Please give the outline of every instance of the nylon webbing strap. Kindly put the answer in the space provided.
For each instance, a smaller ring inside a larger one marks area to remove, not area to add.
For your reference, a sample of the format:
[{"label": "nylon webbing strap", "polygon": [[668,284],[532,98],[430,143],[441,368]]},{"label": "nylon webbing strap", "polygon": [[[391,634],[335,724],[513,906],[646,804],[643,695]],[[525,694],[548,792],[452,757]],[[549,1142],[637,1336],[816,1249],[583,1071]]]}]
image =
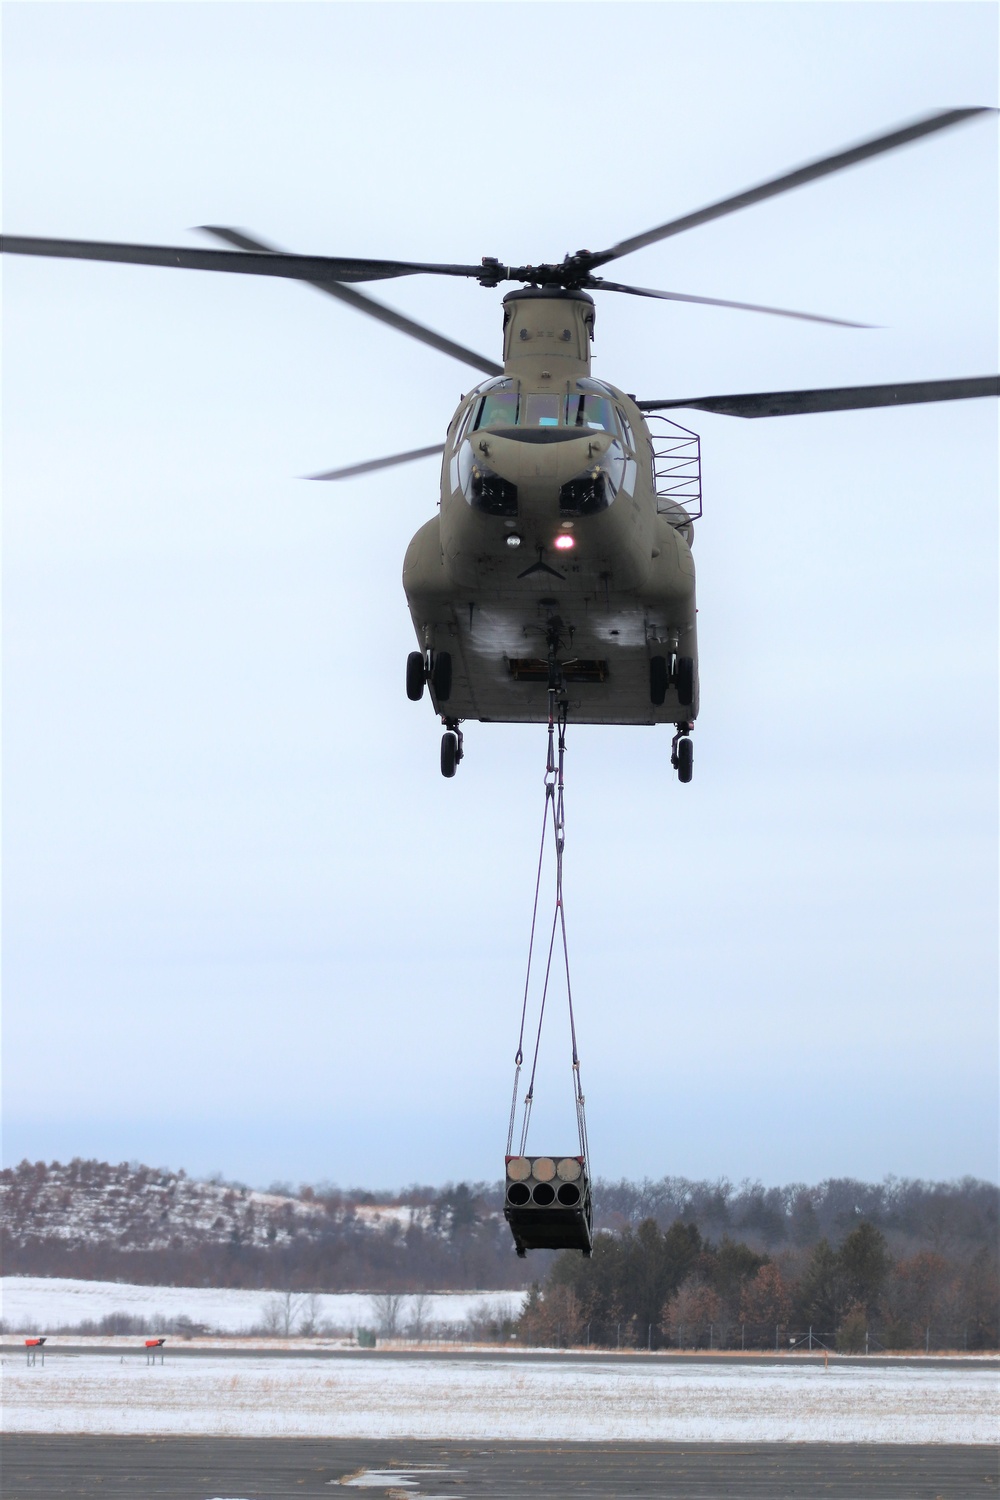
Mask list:
[{"label": "nylon webbing strap", "polygon": [[546,839],[551,821],[555,853],[556,879],[555,904],[550,932],[529,1084],[525,1098],[518,1154],[525,1155],[545,1011],[552,973],[557,935],[561,940],[570,1026],[574,1099],[581,1157],[589,1164],[584,1095],[582,1089],[572,993],[563,889],[563,858],[565,843],[564,769],[567,706],[555,707],[555,693],[550,690],[550,701],[543,823],[537,870],[518,1047],[515,1056],[515,1072],[508,1131],[507,1156],[512,1154],[519,1080],[524,1058],[524,1039],[530,990]]}]

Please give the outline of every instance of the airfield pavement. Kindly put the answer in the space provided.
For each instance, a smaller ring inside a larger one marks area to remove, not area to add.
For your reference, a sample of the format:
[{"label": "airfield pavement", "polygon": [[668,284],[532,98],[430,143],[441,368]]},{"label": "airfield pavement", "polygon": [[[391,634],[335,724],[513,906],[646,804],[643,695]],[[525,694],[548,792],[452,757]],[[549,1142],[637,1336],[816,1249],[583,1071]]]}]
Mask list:
[{"label": "airfield pavement", "polygon": [[964,1445],[553,1443],[460,1444],[435,1442],[292,1439],[19,1436],[5,1440],[4,1500],[227,1500],[278,1500],[331,1494],[332,1488],[394,1500],[519,1500],[538,1494],[558,1500],[580,1497],[605,1500],[780,1500],[819,1495],[829,1500],[971,1500],[996,1494],[999,1478],[995,1448]]},{"label": "airfield pavement", "polygon": [[996,1449],[998,1366],[996,1358],[821,1361],[805,1358],[653,1356],[497,1351],[306,1351],[180,1346],[152,1366],[134,1338],[85,1347],[59,1338],[47,1347],[46,1362],[29,1368],[23,1347],[3,1346],[4,1500],[259,1500],[330,1493],[331,1487],[426,1500],[496,1500],[533,1495],[718,1500],[823,1496],[838,1500],[961,1500],[1000,1491]]}]

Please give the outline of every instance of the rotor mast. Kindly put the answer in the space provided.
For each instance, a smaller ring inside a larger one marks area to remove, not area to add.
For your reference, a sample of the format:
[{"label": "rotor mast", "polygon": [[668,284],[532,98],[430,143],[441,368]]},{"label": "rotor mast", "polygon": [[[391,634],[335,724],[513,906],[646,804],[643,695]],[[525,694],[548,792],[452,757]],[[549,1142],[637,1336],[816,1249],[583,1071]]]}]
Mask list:
[{"label": "rotor mast", "polygon": [[589,376],[591,367],[591,346],[595,317],[594,301],[585,291],[563,288],[557,284],[515,290],[504,296],[504,373],[541,386]]}]

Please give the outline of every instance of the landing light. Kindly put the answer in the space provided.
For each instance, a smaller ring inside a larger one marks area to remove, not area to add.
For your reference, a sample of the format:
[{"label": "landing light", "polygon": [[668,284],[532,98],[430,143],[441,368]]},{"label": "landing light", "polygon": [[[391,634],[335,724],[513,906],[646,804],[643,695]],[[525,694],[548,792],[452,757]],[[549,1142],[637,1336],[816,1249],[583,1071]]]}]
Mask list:
[{"label": "landing light", "polygon": [[521,544],[521,537],[515,533],[511,533],[506,538],[506,543],[509,548],[518,548]]},{"label": "landing light", "polygon": [[554,545],[557,550],[564,551],[572,549],[575,545],[575,541],[573,537],[567,533],[562,533],[555,538]]}]

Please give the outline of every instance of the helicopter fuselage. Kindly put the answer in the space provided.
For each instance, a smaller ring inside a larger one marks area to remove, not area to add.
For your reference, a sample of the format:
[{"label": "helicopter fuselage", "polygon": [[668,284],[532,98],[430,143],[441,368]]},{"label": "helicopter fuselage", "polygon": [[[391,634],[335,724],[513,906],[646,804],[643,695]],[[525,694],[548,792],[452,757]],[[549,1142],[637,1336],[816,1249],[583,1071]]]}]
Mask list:
[{"label": "helicopter fuselage", "polygon": [[[547,719],[552,665],[573,722],[616,724],[692,723],[698,710],[695,590],[691,516],[675,501],[656,492],[653,439],[640,411],[627,394],[590,376],[590,343],[595,309],[587,293],[546,288],[514,292],[505,297],[504,372],[465,395],[449,427],[442,464],[440,510],[416,533],[405,555],[403,582],[418,641],[431,666],[436,653],[450,652],[452,664],[446,700],[435,690],[433,673],[427,674],[435,707],[443,717],[498,722],[538,722]],[[676,664],[683,658],[690,664],[678,690]],[[654,657],[664,662],[658,691],[655,665]]]}]

